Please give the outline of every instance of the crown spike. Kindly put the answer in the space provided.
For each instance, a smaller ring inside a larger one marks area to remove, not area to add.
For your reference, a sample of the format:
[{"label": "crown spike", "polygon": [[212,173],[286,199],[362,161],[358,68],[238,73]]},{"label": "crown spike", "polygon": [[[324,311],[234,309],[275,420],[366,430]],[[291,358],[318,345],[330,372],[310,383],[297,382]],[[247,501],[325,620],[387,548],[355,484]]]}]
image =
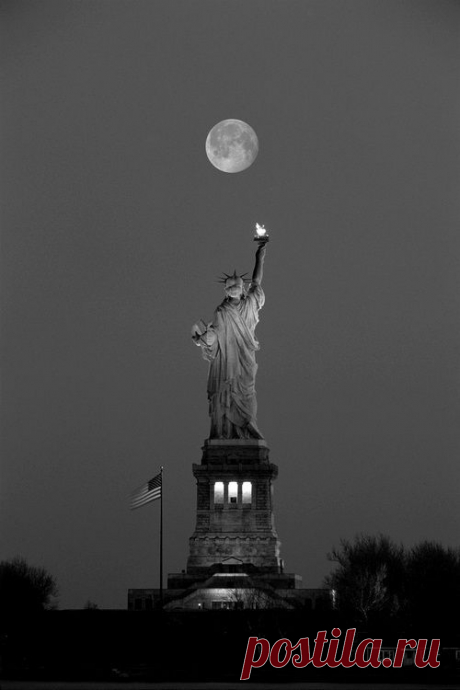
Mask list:
[{"label": "crown spike", "polygon": [[228,280],[229,281],[234,284],[240,281],[243,283],[251,283],[253,279],[244,277],[249,274],[246,272],[240,275],[236,272],[235,268],[232,276],[223,271],[223,277],[218,278],[218,282],[226,284]]}]

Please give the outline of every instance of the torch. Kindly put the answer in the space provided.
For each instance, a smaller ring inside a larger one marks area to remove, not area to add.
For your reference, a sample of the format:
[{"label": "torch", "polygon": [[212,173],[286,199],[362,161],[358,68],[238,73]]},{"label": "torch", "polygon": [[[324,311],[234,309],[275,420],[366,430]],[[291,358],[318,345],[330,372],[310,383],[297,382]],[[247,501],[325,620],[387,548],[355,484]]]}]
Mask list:
[{"label": "torch", "polygon": [[257,223],[256,222],[254,240],[255,241],[262,245],[269,241],[269,236],[264,226]]}]

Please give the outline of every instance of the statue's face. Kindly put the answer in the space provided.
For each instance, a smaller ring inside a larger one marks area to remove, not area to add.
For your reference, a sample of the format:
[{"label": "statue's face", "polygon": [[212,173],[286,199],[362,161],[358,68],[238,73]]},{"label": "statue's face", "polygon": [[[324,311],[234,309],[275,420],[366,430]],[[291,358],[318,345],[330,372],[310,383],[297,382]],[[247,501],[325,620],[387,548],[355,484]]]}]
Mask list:
[{"label": "statue's face", "polygon": [[243,286],[237,284],[226,288],[225,292],[228,297],[234,299],[241,299],[243,295]]}]

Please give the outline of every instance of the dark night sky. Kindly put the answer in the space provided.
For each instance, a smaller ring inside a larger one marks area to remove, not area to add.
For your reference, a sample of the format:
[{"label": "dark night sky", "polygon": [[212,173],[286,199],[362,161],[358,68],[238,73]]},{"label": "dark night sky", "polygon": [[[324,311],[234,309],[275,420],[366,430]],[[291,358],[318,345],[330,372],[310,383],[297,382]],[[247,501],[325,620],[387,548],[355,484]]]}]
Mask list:
[{"label": "dark night sky", "polygon": [[[264,283],[267,300],[259,326],[258,420],[280,472],[275,488],[276,522],[287,572],[300,573],[307,587],[319,586],[330,567],[325,555],[343,537],[382,532],[408,546],[425,538],[459,546],[460,353],[459,127],[460,5],[446,0],[312,0],[2,1],[1,10],[2,386],[1,560],[22,554],[31,564],[46,566],[59,580],[61,608],[82,606],[89,598],[104,607],[125,607],[128,587],[158,586],[158,503],[129,512],[129,492],[165,467],[165,573],[185,568],[195,512],[195,486],[191,468],[208,433],[205,363],[189,337],[192,322],[209,318],[222,298],[219,274],[253,270],[253,223],[265,223],[270,232]],[[257,161],[243,173],[225,174],[210,166],[203,149],[209,128],[224,118],[241,118],[254,128],[261,144]]]}]

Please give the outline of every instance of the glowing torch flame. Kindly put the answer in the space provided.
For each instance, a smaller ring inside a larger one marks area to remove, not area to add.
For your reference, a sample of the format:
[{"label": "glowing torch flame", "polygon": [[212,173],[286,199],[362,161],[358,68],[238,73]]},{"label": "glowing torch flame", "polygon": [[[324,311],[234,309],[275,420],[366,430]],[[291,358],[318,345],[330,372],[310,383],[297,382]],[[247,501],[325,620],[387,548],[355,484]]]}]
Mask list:
[{"label": "glowing torch flame", "polygon": [[256,222],[255,228],[256,232],[254,238],[254,240],[259,242],[261,244],[265,244],[269,239],[268,233],[267,232],[264,226],[257,223]]}]

